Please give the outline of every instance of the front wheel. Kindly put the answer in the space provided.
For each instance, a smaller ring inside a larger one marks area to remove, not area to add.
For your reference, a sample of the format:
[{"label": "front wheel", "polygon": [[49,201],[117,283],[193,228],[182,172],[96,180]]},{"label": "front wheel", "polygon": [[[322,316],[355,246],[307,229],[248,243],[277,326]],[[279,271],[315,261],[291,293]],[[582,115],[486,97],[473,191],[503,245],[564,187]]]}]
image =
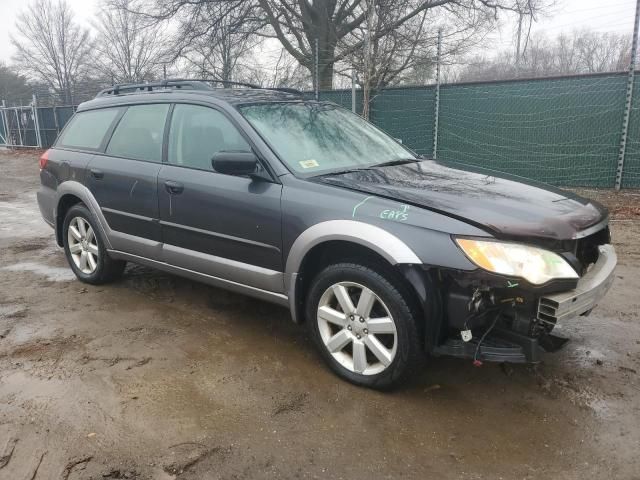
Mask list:
[{"label": "front wheel", "polygon": [[386,389],[398,383],[415,369],[422,355],[411,295],[400,279],[389,269],[352,263],[342,263],[329,266],[317,275],[307,297],[306,319],[312,337],[321,354],[333,371],[343,378],[355,384],[373,388]]}]

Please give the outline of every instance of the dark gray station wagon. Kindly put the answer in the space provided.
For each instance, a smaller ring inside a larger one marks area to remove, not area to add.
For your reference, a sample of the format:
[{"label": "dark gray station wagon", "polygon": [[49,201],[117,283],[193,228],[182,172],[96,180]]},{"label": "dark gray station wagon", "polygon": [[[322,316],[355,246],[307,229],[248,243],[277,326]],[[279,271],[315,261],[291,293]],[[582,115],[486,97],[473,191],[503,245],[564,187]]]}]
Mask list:
[{"label": "dark gray station wagon", "polygon": [[426,355],[451,355],[481,361],[539,362],[542,351],[555,351],[567,340],[551,334],[556,323],[588,314],[611,285],[617,257],[610,243],[607,212],[601,205],[560,190],[501,174],[423,159],[358,116],[331,103],[307,101],[292,93],[251,88],[214,88],[204,82],[179,80],[140,85],[114,86],[81,105],[56,142],[41,158],[41,184],[38,200],[43,217],[55,229],[58,245],[63,246],[71,268],[81,281],[96,284],[119,278],[129,260],[289,307],[294,322],[305,323],[324,360],[340,376],[358,385],[387,388],[415,370]]}]

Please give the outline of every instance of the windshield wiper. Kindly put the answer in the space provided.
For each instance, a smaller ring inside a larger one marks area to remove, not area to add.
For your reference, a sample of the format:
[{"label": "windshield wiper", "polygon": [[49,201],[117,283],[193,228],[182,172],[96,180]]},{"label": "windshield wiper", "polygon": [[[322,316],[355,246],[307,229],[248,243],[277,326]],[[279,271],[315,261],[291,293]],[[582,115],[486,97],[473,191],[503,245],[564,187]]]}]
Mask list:
[{"label": "windshield wiper", "polygon": [[384,167],[387,166],[400,165],[408,163],[414,163],[422,161],[419,159],[411,158],[407,158],[405,159],[398,159],[385,162],[367,167],[368,168]]},{"label": "windshield wiper", "polygon": [[313,176],[316,177],[321,177],[328,176],[337,175],[355,172],[367,170],[369,169],[369,167],[365,167],[357,168],[359,167],[355,167],[353,168],[346,169],[340,170],[336,170],[316,175]]},{"label": "windshield wiper", "polygon": [[315,177],[319,177],[337,175],[356,172],[372,170],[379,167],[383,167],[403,164],[420,162],[420,159],[398,159],[385,162],[378,164],[360,167],[354,167],[346,169],[341,170],[337,170],[325,173],[316,175]]}]

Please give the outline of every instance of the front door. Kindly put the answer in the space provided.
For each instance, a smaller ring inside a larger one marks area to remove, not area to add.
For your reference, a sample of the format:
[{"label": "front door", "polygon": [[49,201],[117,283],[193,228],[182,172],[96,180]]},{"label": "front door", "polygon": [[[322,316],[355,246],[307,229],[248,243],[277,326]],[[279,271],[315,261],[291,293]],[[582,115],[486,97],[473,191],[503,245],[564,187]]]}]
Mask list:
[{"label": "front door", "polygon": [[227,117],[219,111],[212,108],[196,105],[179,104],[174,107],[168,139],[167,163],[162,166],[158,178],[158,193],[163,245],[163,260],[170,264],[262,289],[281,292],[282,288],[281,219],[280,201],[281,185],[243,176],[223,175],[212,170],[211,159],[217,151],[250,151],[251,147]]},{"label": "front door", "polygon": [[157,187],[157,179],[162,160],[162,150],[164,131],[169,104],[152,104],[129,106],[120,120],[107,146],[105,153],[94,155],[88,167],[87,185],[95,197],[112,231],[110,238],[113,249],[153,259],[159,259],[161,250],[161,234],[159,222]]}]

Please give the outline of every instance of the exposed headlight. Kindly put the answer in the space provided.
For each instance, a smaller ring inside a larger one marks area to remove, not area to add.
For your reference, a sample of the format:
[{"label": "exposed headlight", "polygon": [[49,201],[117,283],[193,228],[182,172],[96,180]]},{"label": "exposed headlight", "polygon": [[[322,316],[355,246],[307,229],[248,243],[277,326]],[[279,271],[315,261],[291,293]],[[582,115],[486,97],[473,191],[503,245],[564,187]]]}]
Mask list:
[{"label": "exposed headlight", "polygon": [[580,278],[575,270],[560,256],[547,250],[521,244],[493,241],[477,240],[462,238],[455,238],[456,242],[472,262],[481,268],[495,273],[523,278],[533,284],[540,285],[552,279],[566,278],[571,279]]}]

